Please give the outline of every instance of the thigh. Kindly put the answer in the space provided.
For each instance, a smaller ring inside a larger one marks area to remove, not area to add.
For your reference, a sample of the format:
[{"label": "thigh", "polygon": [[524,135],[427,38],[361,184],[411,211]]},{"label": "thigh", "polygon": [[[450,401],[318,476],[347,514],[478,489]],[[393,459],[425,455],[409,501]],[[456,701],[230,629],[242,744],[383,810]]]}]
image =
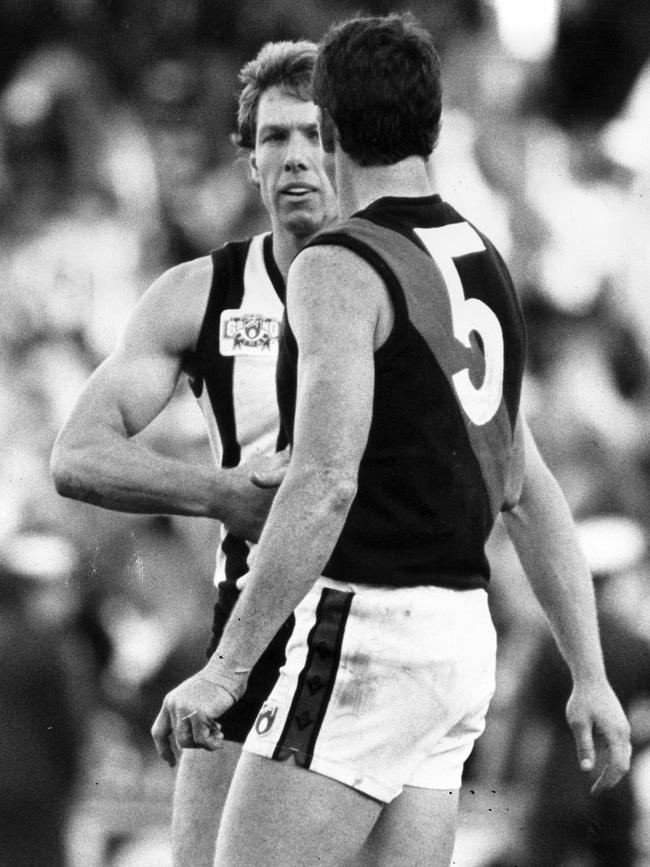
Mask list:
[{"label": "thigh", "polygon": [[293,761],[278,762],[243,751],[228,797],[219,834],[215,867],[251,867],[260,863],[268,867],[338,867],[358,863],[357,857],[381,810],[382,804],[339,782],[295,765]]},{"label": "thigh", "polygon": [[378,820],[364,845],[357,867],[448,867],[451,861],[455,839],[458,807],[458,790],[426,789],[406,786],[400,795],[384,807]]},{"label": "thigh", "polygon": [[222,747],[213,753],[202,750],[183,750],[178,767],[174,794],[172,824],[172,846],[174,867],[213,867],[216,839],[223,808],[241,748],[239,743],[224,741]]}]

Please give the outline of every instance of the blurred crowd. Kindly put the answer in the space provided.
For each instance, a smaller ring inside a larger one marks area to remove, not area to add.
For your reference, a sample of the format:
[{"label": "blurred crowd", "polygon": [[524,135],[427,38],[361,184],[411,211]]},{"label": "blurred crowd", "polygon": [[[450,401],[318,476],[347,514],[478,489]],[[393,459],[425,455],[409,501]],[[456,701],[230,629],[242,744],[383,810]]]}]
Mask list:
[{"label": "blurred crowd", "polygon": [[[171,265],[267,227],[245,163],[232,146],[239,68],[270,38],[319,38],[330,23],[359,11],[345,0],[242,2],[226,0],[4,0],[0,12],[0,584],[0,725],[3,772],[0,776],[0,864],[164,866],[171,772],[155,761],[147,732],[166,690],[198,666],[209,634],[216,527],[207,520],[122,515],[58,498],[48,477],[51,446],[85,379],[111,350],[128,313],[151,280]],[[494,617],[501,637],[499,682],[488,726],[468,769],[464,809],[457,865],[645,867],[650,864],[650,577],[647,548],[650,512],[650,12],[647,0],[440,0],[405,3],[376,0],[362,6],[370,14],[408,7],[436,34],[445,72],[444,126],[434,162],[439,192],[495,240],[512,272],[527,316],[530,351],[523,403],[542,452],[563,487],[581,529],[596,581],[608,667],[632,720],[637,750],[631,779],[608,804],[584,800],[585,784],[568,773],[573,760],[563,724],[566,673],[548,645],[548,632],[498,525],[492,543]],[[210,459],[199,413],[183,382],[167,410],[143,435],[161,452]]]}]

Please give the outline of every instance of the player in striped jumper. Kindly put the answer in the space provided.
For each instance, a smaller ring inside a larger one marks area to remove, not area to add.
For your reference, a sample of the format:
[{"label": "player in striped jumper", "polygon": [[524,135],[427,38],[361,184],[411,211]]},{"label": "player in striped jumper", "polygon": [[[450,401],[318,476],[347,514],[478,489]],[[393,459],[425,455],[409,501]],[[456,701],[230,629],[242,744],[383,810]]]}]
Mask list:
[{"label": "player in striped jumper", "polygon": [[[91,377],[55,444],[52,471],[59,493],[120,511],[190,515],[214,518],[222,522],[215,577],[218,593],[214,614],[212,653],[239,593],[238,584],[249,569],[254,548],[275,491],[253,485],[249,475],[257,469],[270,481],[283,470],[275,381],[279,329],[284,307],[285,278],[291,261],[308,239],[335,216],[335,197],[324,168],[310,83],[317,48],[312,42],[269,43],[242,69],[236,144],[250,154],[251,174],[270,216],[272,232],[228,244],[206,256],[172,268],[156,280],[137,305],[117,348]],[[241,744],[278,675],[288,630],[282,626],[253,671],[246,693],[221,721],[225,744],[219,755],[183,752],[176,783],[173,825],[174,860],[177,867],[211,865],[221,807]],[[160,456],[132,437],[153,421],[167,405],[181,375],[187,374],[203,411],[216,464],[216,468]]]}]

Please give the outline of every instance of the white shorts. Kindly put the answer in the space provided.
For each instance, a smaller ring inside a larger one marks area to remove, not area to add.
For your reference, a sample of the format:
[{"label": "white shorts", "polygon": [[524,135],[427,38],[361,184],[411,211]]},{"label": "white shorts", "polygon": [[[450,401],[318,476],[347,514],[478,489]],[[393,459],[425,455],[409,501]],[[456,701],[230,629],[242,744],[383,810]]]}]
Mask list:
[{"label": "white shorts", "polygon": [[483,589],[460,591],[436,587],[378,588],[321,578],[295,611],[296,625],[287,647],[287,659],[277,683],[260,712],[243,749],[281,762],[291,757],[299,765],[353,787],[380,801],[389,802],[407,786],[450,790],[460,788],[463,765],[485,725],[485,717],[495,684],[496,636],[488,609],[487,594]]}]

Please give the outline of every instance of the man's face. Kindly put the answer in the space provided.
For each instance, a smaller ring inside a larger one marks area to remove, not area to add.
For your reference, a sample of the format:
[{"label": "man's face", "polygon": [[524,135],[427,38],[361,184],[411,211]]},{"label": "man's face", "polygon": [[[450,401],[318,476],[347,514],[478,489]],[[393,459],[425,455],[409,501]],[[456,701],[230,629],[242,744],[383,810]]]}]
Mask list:
[{"label": "man's face", "polygon": [[258,104],[255,148],[250,158],[254,181],[259,184],[262,200],[270,214],[274,230],[283,229],[296,236],[311,235],[336,216],[336,202],[334,192],[324,166],[325,156],[321,150],[317,121],[317,109],[313,103],[301,100],[277,87],[272,87],[263,93]]}]

